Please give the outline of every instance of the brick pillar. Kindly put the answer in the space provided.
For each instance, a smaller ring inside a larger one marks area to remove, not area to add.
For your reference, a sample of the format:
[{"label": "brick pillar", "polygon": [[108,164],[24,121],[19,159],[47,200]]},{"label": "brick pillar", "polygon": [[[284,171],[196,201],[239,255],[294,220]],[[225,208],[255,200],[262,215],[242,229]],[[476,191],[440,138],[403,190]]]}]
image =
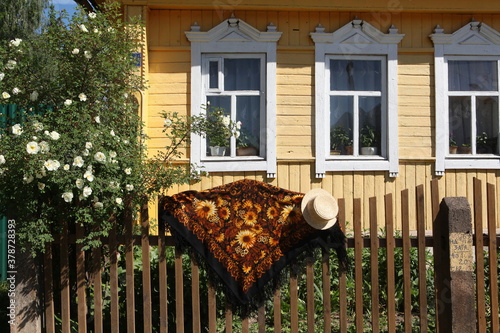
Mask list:
[{"label": "brick pillar", "polygon": [[435,244],[434,248],[436,283],[436,292],[438,332],[443,333],[447,332],[460,333],[472,333],[477,331],[476,322],[475,297],[475,291],[473,273],[473,247],[471,211],[467,199],[462,197],[444,198],[440,205],[440,209],[434,224],[434,236]]}]

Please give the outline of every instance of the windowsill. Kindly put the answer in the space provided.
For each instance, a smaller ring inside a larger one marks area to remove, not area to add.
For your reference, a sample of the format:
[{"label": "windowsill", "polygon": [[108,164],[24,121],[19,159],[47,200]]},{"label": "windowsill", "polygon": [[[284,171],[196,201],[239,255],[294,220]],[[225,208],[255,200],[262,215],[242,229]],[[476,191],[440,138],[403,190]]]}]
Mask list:
[{"label": "windowsill", "polygon": [[227,156],[207,156],[202,159],[202,162],[225,162],[254,161],[264,161],[266,160],[262,157],[254,156],[237,156],[233,157]]},{"label": "windowsill", "polygon": [[445,169],[500,169],[500,155],[486,154],[477,155],[467,154],[453,154],[451,155],[447,155],[445,159]]},{"label": "windowsill", "polygon": [[349,155],[328,155],[326,158],[327,161],[331,161],[335,160],[336,161],[340,160],[357,161],[382,161],[387,160],[387,159],[379,155],[361,155],[357,156]]}]

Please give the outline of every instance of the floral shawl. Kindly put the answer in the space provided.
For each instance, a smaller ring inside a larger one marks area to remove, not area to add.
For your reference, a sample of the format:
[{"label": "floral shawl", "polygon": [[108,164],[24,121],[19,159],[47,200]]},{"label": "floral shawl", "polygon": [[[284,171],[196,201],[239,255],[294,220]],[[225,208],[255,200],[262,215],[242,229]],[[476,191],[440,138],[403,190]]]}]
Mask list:
[{"label": "floral shawl", "polygon": [[335,248],[345,262],[344,235],[337,224],[326,231],[319,231],[309,226],[302,216],[300,206],[303,194],[275,187],[269,184],[248,179],[245,179],[204,191],[188,191],[162,198],[160,207],[164,222],[167,222],[173,235],[179,241],[190,246],[219,279],[218,285],[222,285],[231,304],[241,306],[263,301],[262,297],[255,297],[263,294],[270,281],[274,281],[272,289],[276,287],[281,270],[287,265],[295,262],[300,254],[310,251],[319,246],[326,248]]}]

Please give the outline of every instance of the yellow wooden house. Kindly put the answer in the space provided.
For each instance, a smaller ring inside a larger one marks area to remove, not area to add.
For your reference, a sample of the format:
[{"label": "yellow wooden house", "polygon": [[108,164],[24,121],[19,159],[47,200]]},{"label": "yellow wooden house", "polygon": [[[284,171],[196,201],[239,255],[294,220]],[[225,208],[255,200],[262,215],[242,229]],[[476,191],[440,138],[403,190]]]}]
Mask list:
[{"label": "yellow wooden house", "polygon": [[[362,198],[365,226],[367,227],[368,197],[379,197],[377,214],[384,216],[383,195],[393,193],[395,212],[401,209],[400,191],[408,187],[412,199],[415,186],[423,183],[426,193],[430,192],[430,180],[438,179],[440,196],[464,196],[473,201],[473,177],[500,186],[499,113],[500,84],[500,1],[432,0],[309,1],[213,0],[208,1],[122,0],[125,15],[142,17],[145,22],[144,47],[141,51],[141,73],[148,81],[149,88],[141,94],[141,113],[151,139],[148,144],[151,154],[167,144],[162,134],[163,126],[162,111],[195,114],[203,113],[206,105],[223,107],[234,121],[242,121],[241,130],[253,150],[245,156],[240,153],[241,140],[233,137],[223,156],[214,156],[209,149],[210,139],[195,136],[184,161],[195,163],[209,172],[209,176],[196,185],[172,188],[171,193],[192,189],[206,189],[244,178],[251,178],[302,193],[318,187],[324,188],[338,198],[346,198],[346,220],[352,219],[352,198]],[[431,229],[430,204],[426,208],[427,229]],[[410,217],[415,217],[414,207],[410,207]],[[395,222],[401,218],[395,213]]]}]

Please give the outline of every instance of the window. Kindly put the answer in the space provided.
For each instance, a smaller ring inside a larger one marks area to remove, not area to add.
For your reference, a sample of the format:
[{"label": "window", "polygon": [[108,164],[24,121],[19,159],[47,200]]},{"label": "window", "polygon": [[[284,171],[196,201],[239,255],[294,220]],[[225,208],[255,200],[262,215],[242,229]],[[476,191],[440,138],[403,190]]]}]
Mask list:
[{"label": "window", "polygon": [[398,176],[397,99],[397,45],[404,35],[398,34],[393,26],[388,34],[384,34],[366,22],[356,19],[333,33],[326,33],[320,25],[311,36],[315,43],[316,53],[315,65],[316,95],[316,176],[321,179],[327,171],[372,171],[387,170],[392,178]]},{"label": "window", "polygon": [[234,122],[241,122],[240,137],[230,137],[230,142],[224,151],[215,152],[210,137],[206,138],[193,134],[191,149],[191,162],[210,172],[243,171],[266,171],[268,179],[276,176],[276,45],[281,35],[271,23],[266,32],[261,32],[239,19],[232,17],[207,32],[201,32],[198,25],[194,24],[186,35],[191,44],[191,111],[192,115],[208,113],[219,107]]},{"label": "window", "polygon": [[445,170],[455,168],[466,169],[470,168],[481,169],[500,168],[499,143],[499,129],[500,125],[499,104],[500,90],[498,81],[500,70],[500,34],[487,26],[478,22],[472,22],[452,34],[444,34],[442,29],[438,26],[431,38],[435,44],[436,116],[436,175],[443,175]]},{"label": "window", "polygon": [[[215,108],[222,108],[233,122],[240,122],[239,137],[231,137],[228,148],[223,156],[241,159],[252,160],[263,159],[266,155],[266,142],[265,119],[265,79],[265,55],[248,55],[226,54],[228,55],[206,54],[203,61],[205,88],[204,93],[209,112]],[[214,157],[210,149],[211,143],[209,137],[202,141],[203,149],[202,160],[208,161],[221,157]]]}]

